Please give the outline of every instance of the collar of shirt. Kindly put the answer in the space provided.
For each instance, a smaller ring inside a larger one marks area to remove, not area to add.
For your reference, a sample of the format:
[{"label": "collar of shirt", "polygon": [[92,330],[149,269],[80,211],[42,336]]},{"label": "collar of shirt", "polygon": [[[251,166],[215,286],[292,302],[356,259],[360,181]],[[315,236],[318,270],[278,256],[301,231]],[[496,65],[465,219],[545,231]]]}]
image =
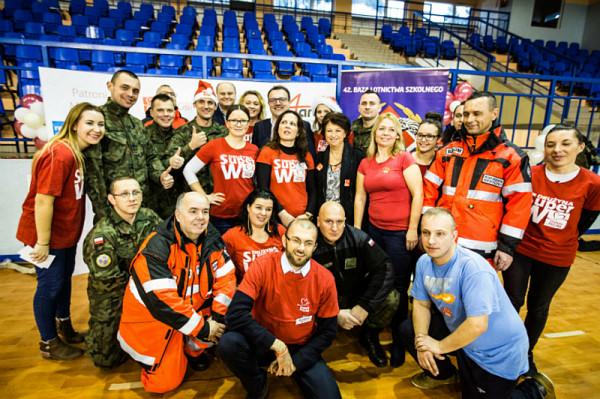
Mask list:
[{"label": "collar of shirt", "polygon": [[289,272],[291,272],[297,274],[301,273],[303,277],[306,277],[310,270],[310,260],[303,266],[299,269],[293,267],[289,262],[284,252],[281,257],[281,262],[282,270],[284,275]]}]

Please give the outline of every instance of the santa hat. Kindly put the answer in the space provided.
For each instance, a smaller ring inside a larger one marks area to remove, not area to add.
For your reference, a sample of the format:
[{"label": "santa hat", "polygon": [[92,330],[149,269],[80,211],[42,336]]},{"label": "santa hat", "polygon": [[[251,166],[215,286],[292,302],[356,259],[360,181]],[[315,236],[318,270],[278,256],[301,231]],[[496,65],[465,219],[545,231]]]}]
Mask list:
[{"label": "santa hat", "polygon": [[342,110],[338,104],[332,98],[328,97],[321,97],[319,98],[313,102],[313,114],[317,113],[316,112],[316,108],[320,105],[324,105],[328,108],[333,112],[342,113]]},{"label": "santa hat", "polygon": [[197,89],[195,93],[193,103],[201,99],[205,99],[212,100],[216,105],[218,102],[217,97],[213,88],[211,84],[205,81],[199,80]]}]

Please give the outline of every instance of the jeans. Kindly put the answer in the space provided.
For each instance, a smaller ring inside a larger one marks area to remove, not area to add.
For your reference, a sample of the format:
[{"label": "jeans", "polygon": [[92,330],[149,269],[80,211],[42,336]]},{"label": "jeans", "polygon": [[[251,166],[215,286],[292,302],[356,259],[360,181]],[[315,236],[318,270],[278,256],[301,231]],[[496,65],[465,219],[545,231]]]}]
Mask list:
[{"label": "jeans", "polygon": [[558,267],[540,262],[519,253],[515,253],[512,265],[503,273],[504,287],[511,302],[518,313],[525,301],[525,296],[529,284],[529,292],[527,296],[527,314],[524,322],[529,339],[529,349],[530,371],[536,372],[532,352],[546,324],[551,302],[555,294],[567,277],[570,267]]},{"label": "jeans", "polygon": [[55,338],[57,334],[55,323],[55,318],[70,318],[71,280],[75,264],[76,245],[74,247],[63,249],[50,249],[50,254],[56,256],[50,267],[45,269],[36,267],[37,281],[37,286],[33,301],[34,315],[42,340],[47,341]]},{"label": "jeans", "polygon": [[[234,331],[229,331],[222,336],[217,347],[218,353],[225,364],[240,380],[248,394],[249,399],[259,396],[267,381],[267,374],[264,368],[268,366],[276,358],[271,350],[263,351],[258,350],[250,344],[242,334]],[[316,398],[331,399],[342,398],[336,380],[322,358],[311,367],[306,370],[293,372],[292,377],[299,386],[305,398]],[[289,347],[289,351],[293,354],[298,348]]]}]

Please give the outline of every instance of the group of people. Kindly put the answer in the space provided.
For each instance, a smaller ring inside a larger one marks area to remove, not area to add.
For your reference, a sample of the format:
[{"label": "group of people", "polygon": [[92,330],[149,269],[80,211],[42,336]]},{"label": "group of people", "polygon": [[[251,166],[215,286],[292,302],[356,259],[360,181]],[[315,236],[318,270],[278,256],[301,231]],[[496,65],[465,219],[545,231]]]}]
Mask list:
[{"label": "group of people", "polygon": [[[545,325],[552,298],[565,279],[576,254],[578,236],[590,226],[600,210],[600,177],[574,163],[583,146],[583,136],[574,126],[556,125],[545,137],[545,163],[530,168],[527,156],[508,140],[498,121],[498,108],[493,94],[478,91],[456,109],[452,125],[443,133],[439,115],[430,113],[418,124],[381,111],[383,104],[375,91],[364,92],[357,107],[361,116],[352,124],[332,98],[325,97],[314,103],[312,127],[289,107],[290,93],[284,85],[273,86],[266,95],[271,117],[264,120],[265,102],[258,91],[244,92],[237,103],[235,85],[226,81],[214,87],[200,80],[193,101],[197,117],[187,122],[178,111],[176,93],[167,85],[159,86],[143,122],[128,113],[139,97],[140,80],[133,72],[117,71],[107,85],[111,97],[102,107],[81,103],[71,109],[60,132],[34,157],[31,183],[16,237],[32,248],[31,257],[37,264],[54,255],[50,268],[36,267],[38,283],[34,299],[34,314],[41,337],[40,352],[45,358],[67,360],[84,354],[76,345],[86,341],[87,351],[97,367],[114,368],[131,357],[142,366],[141,380],[147,392],[168,392],[181,384],[188,368],[205,371],[216,354],[239,379],[251,399],[268,396],[267,374],[293,377],[306,397],[340,398],[337,382],[321,356],[341,330],[357,330],[358,341],[375,367],[402,366],[407,350],[424,370],[410,380],[422,390],[460,380],[463,397],[543,397],[552,393],[551,381],[534,366],[533,349]],[[94,226],[84,239],[84,259],[89,268],[88,295],[91,310],[87,335],[73,330],[69,307],[76,246],[83,229],[85,192],[94,208]],[[416,151],[409,154],[403,145],[403,131],[415,129]],[[378,337],[389,326],[392,338],[389,358]],[[528,313],[524,324],[517,315],[527,296]],[[457,356],[458,371],[447,356]],[[496,272],[503,272],[504,288]]]}]

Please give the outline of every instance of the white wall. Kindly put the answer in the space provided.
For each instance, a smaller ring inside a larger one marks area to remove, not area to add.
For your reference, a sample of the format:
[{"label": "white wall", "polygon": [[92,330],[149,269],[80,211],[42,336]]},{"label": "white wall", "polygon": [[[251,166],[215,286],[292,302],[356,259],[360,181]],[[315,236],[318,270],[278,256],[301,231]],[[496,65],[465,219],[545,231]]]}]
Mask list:
[{"label": "white wall", "polygon": [[600,3],[588,6],[587,15],[582,43],[582,47],[587,49],[592,50],[600,49]]},{"label": "white wall", "polygon": [[[584,31],[586,24],[587,6],[576,4],[565,4],[562,13],[558,28],[551,28],[531,27],[531,21],[533,13],[534,0],[512,0],[510,6],[511,18],[509,28],[510,32],[533,40],[537,39],[573,42],[581,43],[583,39]],[[599,22],[595,21],[596,25]]]}]

